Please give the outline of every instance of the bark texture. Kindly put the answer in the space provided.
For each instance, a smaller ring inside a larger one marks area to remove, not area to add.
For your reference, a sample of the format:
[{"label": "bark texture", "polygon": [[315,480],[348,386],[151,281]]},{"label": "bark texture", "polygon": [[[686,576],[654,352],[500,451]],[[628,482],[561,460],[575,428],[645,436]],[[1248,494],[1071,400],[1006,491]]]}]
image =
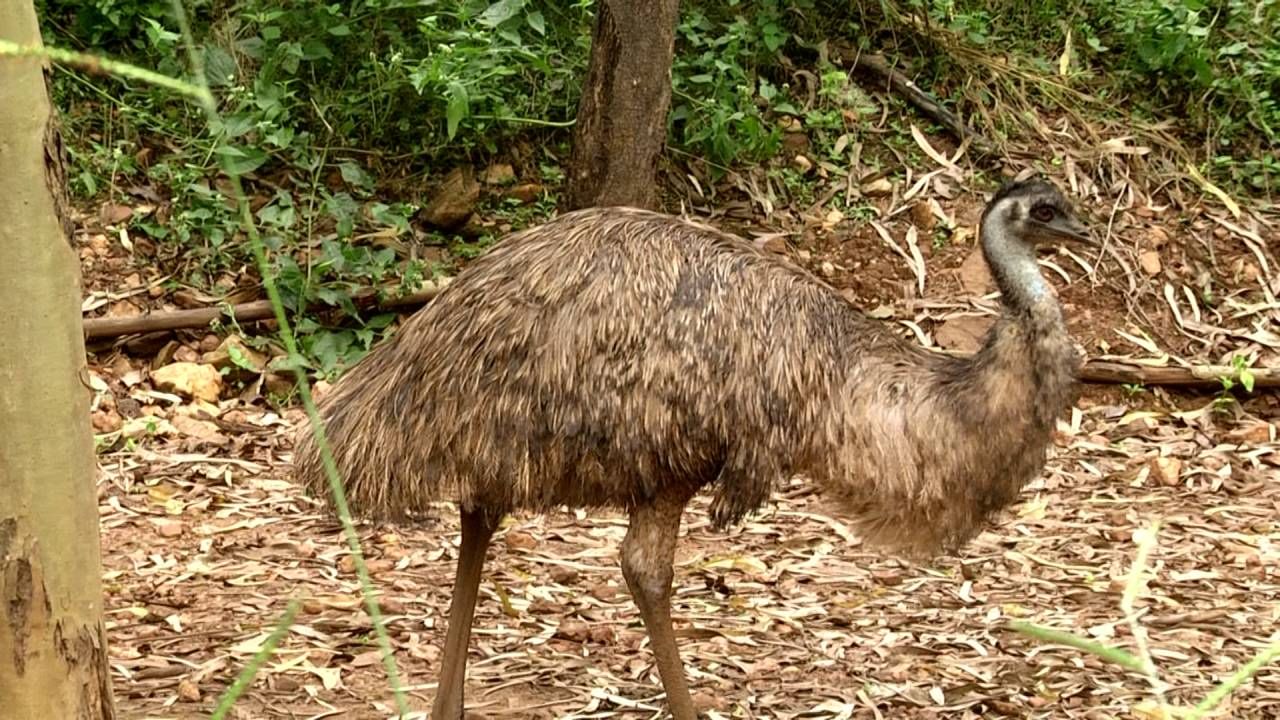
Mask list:
[{"label": "bark texture", "polygon": [[[102,616],[101,574],[94,458],[88,408],[89,394],[81,329],[78,259],[71,245],[63,150],[48,92],[46,68],[38,59],[0,59],[0,268],[0,717],[104,720],[114,717]],[[25,45],[41,41],[32,0],[0,1],[0,38]]]},{"label": "bark texture", "polygon": [[670,74],[676,26],[679,13],[679,0],[600,0],[597,13],[589,65],[575,126],[569,176],[562,207],[563,211],[595,206],[623,205],[658,210],[656,175],[658,161],[665,144],[667,116],[671,92]]}]

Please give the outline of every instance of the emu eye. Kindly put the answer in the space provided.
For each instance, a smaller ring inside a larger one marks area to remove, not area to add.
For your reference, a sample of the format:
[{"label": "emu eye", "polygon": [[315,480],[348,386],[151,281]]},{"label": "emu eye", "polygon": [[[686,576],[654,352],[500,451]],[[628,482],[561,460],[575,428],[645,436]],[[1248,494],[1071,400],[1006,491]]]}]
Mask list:
[{"label": "emu eye", "polygon": [[1055,211],[1051,206],[1045,205],[1040,205],[1032,209],[1031,214],[1033,218],[1040,222],[1046,223],[1051,221],[1054,217]]}]

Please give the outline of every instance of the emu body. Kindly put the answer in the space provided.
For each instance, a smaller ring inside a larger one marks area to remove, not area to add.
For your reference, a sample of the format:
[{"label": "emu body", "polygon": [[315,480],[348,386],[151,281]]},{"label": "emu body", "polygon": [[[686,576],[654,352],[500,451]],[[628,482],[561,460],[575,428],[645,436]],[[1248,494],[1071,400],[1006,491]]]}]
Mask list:
[{"label": "emu body", "polygon": [[[621,551],[623,573],[645,621],[674,718],[695,718],[669,621],[672,563],[682,510],[697,491],[711,490],[713,523],[725,526],[763,505],[776,483],[798,474],[815,481],[868,541],[913,555],[960,547],[1041,470],[1054,421],[1071,400],[1077,361],[1058,306],[1034,264],[1037,239],[1084,234],[1055,188],[1036,181],[1005,187],[984,212],[981,240],[1007,307],[975,357],[960,359],[930,353],[890,332],[814,277],[714,228],[642,210],[614,208],[580,210],[510,236],[465,269],[440,295],[345,376],[321,405],[323,417],[353,512],[375,518],[410,518],[438,500],[457,501],[462,515],[462,545],[434,719],[462,717],[466,650],[483,557],[498,520],[508,511],[615,506],[630,512],[630,527]],[[295,452],[296,474],[316,496],[329,496],[318,452],[305,428]],[[1058,213],[1055,224],[1037,219],[1046,203]]]}]

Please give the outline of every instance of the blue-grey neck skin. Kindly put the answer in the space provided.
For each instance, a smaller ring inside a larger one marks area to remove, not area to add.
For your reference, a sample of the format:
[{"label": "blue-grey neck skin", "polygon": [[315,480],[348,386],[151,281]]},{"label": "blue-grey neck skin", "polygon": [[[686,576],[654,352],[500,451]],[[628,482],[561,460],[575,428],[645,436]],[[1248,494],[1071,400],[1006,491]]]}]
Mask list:
[{"label": "blue-grey neck skin", "polygon": [[1022,225],[1016,200],[1006,199],[989,210],[983,219],[980,234],[983,251],[997,286],[1000,290],[1005,304],[1012,314],[1044,312],[1050,308],[1057,315],[1057,303],[1037,264],[1033,244],[1015,236],[1013,229]]}]

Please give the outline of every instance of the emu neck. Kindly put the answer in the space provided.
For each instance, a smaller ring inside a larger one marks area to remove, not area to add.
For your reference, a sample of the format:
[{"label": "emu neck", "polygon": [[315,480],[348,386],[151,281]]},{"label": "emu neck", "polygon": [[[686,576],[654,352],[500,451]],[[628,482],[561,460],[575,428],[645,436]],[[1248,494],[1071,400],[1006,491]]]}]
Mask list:
[{"label": "emu neck", "polygon": [[1058,301],[1041,274],[1030,245],[1011,235],[1007,207],[988,213],[980,230],[983,252],[1002,295],[1004,315],[988,337],[985,346],[975,359],[974,372],[984,379],[974,387],[981,393],[995,393],[987,397],[988,407],[994,410],[1003,406],[1020,414],[1029,412],[1037,425],[1051,427],[1054,418],[1067,402],[1074,382],[1076,354],[1068,335]]},{"label": "emu neck", "polygon": [[998,208],[989,213],[984,219],[981,229],[981,238],[983,253],[1002,296],[1005,307],[1012,316],[1037,313],[1055,316],[1060,321],[1061,315],[1056,302],[1036,263],[1033,249],[1019,238],[1012,236],[1007,208]]}]

